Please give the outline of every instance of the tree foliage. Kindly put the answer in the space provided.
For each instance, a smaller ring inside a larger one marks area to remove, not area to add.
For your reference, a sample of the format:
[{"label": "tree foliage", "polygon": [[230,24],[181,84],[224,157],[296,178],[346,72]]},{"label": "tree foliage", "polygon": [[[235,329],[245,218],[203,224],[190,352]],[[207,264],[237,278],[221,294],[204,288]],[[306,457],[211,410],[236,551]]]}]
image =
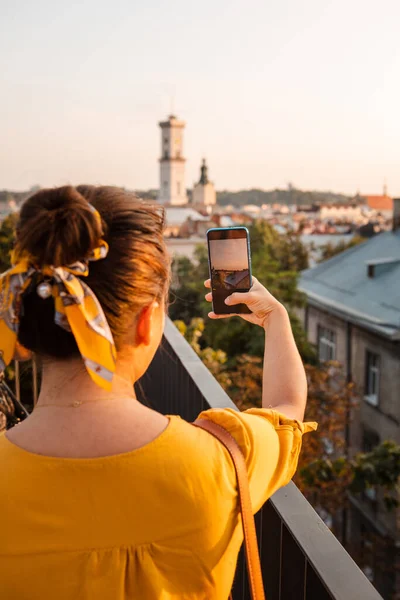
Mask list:
[{"label": "tree foliage", "polygon": [[169,301],[169,315],[172,320],[181,320],[188,325],[192,318],[201,317],[205,317],[210,308],[204,298],[206,291],[204,287],[204,282],[209,276],[207,250],[203,245],[198,245],[194,253],[195,261],[193,262],[187,257],[178,257],[173,260],[172,269],[172,283]]},{"label": "tree foliage", "polygon": [[181,320],[174,321],[175,325],[199,356],[203,362],[224,389],[229,389],[231,382],[229,378],[229,374],[226,368],[227,356],[225,352],[221,350],[215,350],[209,347],[201,347],[200,341],[204,331],[204,320],[201,318],[192,318],[188,326]]},{"label": "tree foliage", "polygon": [[260,189],[256,189],[242,190],[235,192],[225,190],[217,193],[217,200],[219,205],[226,205],[231,204],[238,207],[248,204],[252,204],[260,206],[263,204],[310,205],[318,203],[349,203],[350,197],[345,195],[331,192],[305,191],[297,189],[291,185],[287,189],[277,189],[268,191]]},{"label": "tree foliage", "polygon": [[6,270],[10,267],[10,254],[13,247],[14,241],[14,233],[15,227],[17,220],[17,214],[12,214],[7,217],[3,221],[0,226],[0,273]]},{"label": "tree foliage", "polygon": [[366,238],[359,236],[354,236],[351,240],[347,241],[346,240],[342,240],[336,244],[333,244],[329,242],[322,247],[318,261],[319,262],[323,262],[328,259],[341,253],[342,252],[358,245],[366,240]]},{"label": "tree foliage", "polygon": [[399,506],[398,495],[400,491],[399,487],[400,469],[400,446],[391,440],[385,440],[368,453],[359,453],[351,461],[342,456],[332,459],[325,457],[319,458],[304,466],[300,471],[300,479],[307,494],[318,499],[318,504],[326,508],[332,512],[342,507],[347,502],[345,497],[347,490],[359,495],[367,490],[379,488],[383,491],[383,500],[387,510],[389,511]]}]

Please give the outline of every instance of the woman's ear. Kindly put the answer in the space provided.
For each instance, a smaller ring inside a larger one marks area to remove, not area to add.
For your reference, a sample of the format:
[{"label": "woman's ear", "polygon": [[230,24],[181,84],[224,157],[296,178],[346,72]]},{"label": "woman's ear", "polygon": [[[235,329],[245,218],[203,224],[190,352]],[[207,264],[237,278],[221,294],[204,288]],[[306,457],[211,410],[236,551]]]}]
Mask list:
[{"label": "woman's ear", "polygon": [[17,342],[15,347],[14,354],[14,360],[21,361],[19,362],[27,361],[32,359],[32,352],[24,347],[18,342]]},{"label": "woman's ear", "polygon": [[157,301],[153,301],[150,305],[142,309],[140,313],[137,321],[136,330],[136,344],[142,344],[147,346],[151,344],[152,338],[152,329],[154,324],[155,318],[155,313],[159,307],[159,303]]}]

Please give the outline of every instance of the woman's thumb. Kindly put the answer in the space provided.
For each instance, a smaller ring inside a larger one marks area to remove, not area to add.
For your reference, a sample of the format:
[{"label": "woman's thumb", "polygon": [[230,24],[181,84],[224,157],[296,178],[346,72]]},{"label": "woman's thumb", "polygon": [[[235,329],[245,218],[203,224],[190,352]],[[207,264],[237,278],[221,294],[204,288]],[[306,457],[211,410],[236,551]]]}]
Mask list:
[{"label": "woman's thumb", "polygon": [[230,305],[234,305],[247,302],[249,295],[246,291],[242,293],[233,293],[225,299],[225,304]]}]

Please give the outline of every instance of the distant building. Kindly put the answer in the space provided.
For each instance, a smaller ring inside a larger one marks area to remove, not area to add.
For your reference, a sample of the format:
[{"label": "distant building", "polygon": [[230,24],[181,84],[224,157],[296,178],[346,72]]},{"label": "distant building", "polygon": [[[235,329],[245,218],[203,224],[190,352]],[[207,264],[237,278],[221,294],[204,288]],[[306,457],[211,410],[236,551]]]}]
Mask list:
[{"label": "distant building", "polygon": [[374,210],[391,219],[393,212],[393,200],[390,196],[386,195],[379,195],[363,196],[367,205],[369,209]]},{"label": "distant building", "polygon": [[198,206],[213,207],[216,203],[216,193],[214,185],[208,178],[208,168],[206,164],[206,160],[203,159],[201,170],[201,175],[198,183],[194,186],[192,200],[193,205]]},{"label": "distant building", "polygon": [[[236,225],[250,225],[254,222],[254,218],[251,216],[238,211],[237,212],[233,211],[229,215],[235,226]],[[223,226],[227,226],[225,225],[220,225]]]},{"label": "distant building", "polygon": [[173,114],[167,120],[159,123],[161,130],[161,148],[160,169],[160,186],[158,199],[160,203],[168,205],[184,205],[188,203],[188,199],[185,184],[185,164],[186,160],[183,156],[183,135],[185,122],[177,119]]},{"label": "distant building", "polygon": [[[360,393],[359,409],[353,412],[347,442],[351,454],[372,451],[374,446],[389,438],[400,444],[400,404],[399,400],[400,380],[400,198],[394,201],[393,230],[382,233],[302,273],[298,288],[307,295],[307,305],[303,313],[304,324],[309,340],[317,346],[320,360],[336,360],[344,365],[348,381],[353,381]],[[361,497],[350,496],[348,544],[353,554],[361,557],[362,566],[384,598],[391,598],[400,591],[400,581],[394,574],[400,559],[400,509],[389,512],[385,510],[383,497],[378,490],[371,488]],[[382,540],[385,549],[382,555]]]},{"label": "distant building", "polygon": [[190,207],[166,207],[166,226],[164,230],[165,237],[189,237],[198,231],[198,235],[204,235],[207,228],[212,226],[211,222],[208,216],[203,216],[197,211]]},{"label": "distant building", "polygon": [[212,220],[214,224],[215,227],[233,227],[237,225],[237,222],[234,221],[230,215],[217,214],[213,214],[212,216]]},{"label": "distant building", "polygon": [[320,212],[319,217],[323,220],[330,220],[337,221],[337,220],[349,222],[358,222],[362,218],[363,214],[363,208],[356,204],[327,204],[320,206]]},{"label": "distant building", "polygon": [[314,214],[318,213],[320,209],[319,205],[315,204],[300,204],[296,205],[296,212],[299,213],[309,213]]},{"label": "distant building", "polygon": [[241,211],[246,214],[252,216],[252,217],[257,216],[260,214],[261,208],[260,206],[252,204],[246,204],[241,207]]}]

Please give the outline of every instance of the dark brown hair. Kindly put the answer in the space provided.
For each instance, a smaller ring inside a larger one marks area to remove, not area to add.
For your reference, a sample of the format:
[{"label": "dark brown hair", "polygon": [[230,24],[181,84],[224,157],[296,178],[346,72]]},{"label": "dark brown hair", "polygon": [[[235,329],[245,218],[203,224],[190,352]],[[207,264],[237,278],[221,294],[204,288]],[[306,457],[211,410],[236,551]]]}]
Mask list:
[{"label": "dark brown hair", "polygon": [[[19,253],[29,253],[38,268],[49,265],[56,266],[66,266],[88,258],[102,238],[109,244],[109,252],[106,258],[89,264],[89,275],[83,279],[96,295],[104,311],[118,350],[126,340],[127,333],[141,310],[153,301],[165,299],[169,285],[170,261],[163,238],[164,215],[161,207],[152,206],[139,200],[134,194],[115,187],[99,187],[82,185],[40,190],[23,204],[17,226],[16,248]],[[41,355],[57,358],[66,358],[79,354],[74,336],[54,323],[54,298],[41,299],[36,292],[37,284],[43,279],[39,270],[31,286],[24,295],[23,299],[18,340],[23,346]],[[103,221],[100,225],[88,203],[97,209]]]}]

